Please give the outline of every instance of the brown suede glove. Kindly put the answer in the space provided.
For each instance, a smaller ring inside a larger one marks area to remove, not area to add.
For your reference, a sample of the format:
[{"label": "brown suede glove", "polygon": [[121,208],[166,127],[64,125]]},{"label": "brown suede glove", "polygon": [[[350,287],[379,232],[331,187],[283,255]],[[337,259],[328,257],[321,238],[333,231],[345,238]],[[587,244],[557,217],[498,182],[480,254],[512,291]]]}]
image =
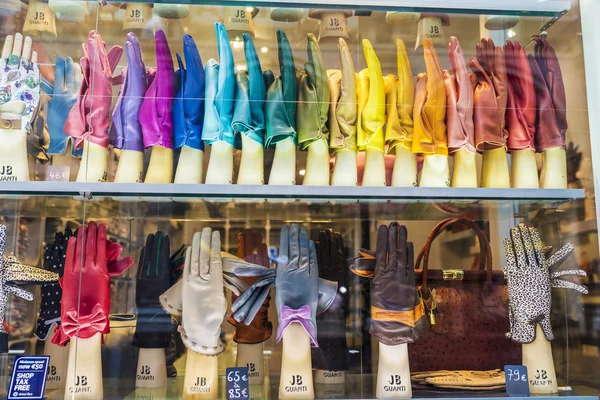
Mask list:
[{"label": "brown suede glove", "polygon": [[[236,326],[236,330],[233,339],[236,343],[253,344],[260,343],[268,339],[272,333],[272,324],[268,319],[268,310],[270,303],[270,294],[264,302],[256,316],[248,326],[243,322],[236,322],[232,315],[227,319],[232,325]],[[261,234],[248,229],[238,235],[238,249],[237,256],[245,261],[262,266],[269,267],[269,258],[267,246],[263,241]],[[248,286],[252,285],[259,277],[240,277]],[[239,297],[232,293],[232,304]]]}]

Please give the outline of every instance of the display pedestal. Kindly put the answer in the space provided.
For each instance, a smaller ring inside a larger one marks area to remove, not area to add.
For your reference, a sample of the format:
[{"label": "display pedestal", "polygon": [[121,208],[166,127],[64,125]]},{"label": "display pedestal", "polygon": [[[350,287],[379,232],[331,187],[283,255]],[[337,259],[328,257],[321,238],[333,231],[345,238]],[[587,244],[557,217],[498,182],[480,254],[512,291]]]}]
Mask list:
[{"label": "display pedestal", "polygon": [[342,150],[336,153],[335,163],[331,181],[331,186],[356,186],[358,182],[357,163],[356,153],[352,151]]},{"label": "display pedestal", "polygon": [[545,337],[540,325],[536,323],[536,339],[531,343],[522,345],[522,364],[527,367],[529,381],[529,385],[531,394],[553,394],[558,392],[557,382],[553,359],[552,355],[551,344]]},{"label": "display pedestal", "polygon": [[493,150],[485,150],[483,153],[481,187],[488,188],[510,188],[510,181],[508,163],[506,152],[506,149],[501,147]]},{"label": "display pedestal", "polygon": [[27,133],[25,130],[11,129],[0,129],[0,182],[5,181],[30,181],[27,151]]},{"label": "display pedestal", "polygon": [[393,345],[386,345],[379,342],[379,357],[376,394],[376,398],[412,398],[412,391],[407,344]]},{"label": "display pedestal", "polygon": [[139,151],[131,150],[122,150],[120,154],[119,162],[114,180],[115,182],[124,183],[140,183],[144,182],[144,170],[143,163],[144,153]]},{"label": "display pedestal", "polygon": [[183,392],[183,399],[193,399],[212,400],[218,398],[218,357],[205,355],[189,350],[187,352],[186,369]]},{"label": "display pedestal", "polygon": [[565,149],[562,147],[555,147],[543,151],[543,166],[541,176],[541,182],[540,186],[543,188],[552,188],[567,189],[567,176],[566,153]]},{"label": "display pedestal", "polygon": [[47,339],[44,343],[44,347],[43,354],[50,356],[48,374],[46,380],[46,390],[60,389],[65,387],[69,356],[69,345],[63,347],[52,343],[50,338],[54,336],[56,325],[50,332]]},{"label": "display pedestal", "polygon": [[231,184],[233,179],[233,157],[234,147],[223,141],[217,141],[212,144],[206,179],[206,184]]},{"label": "display pedestal", "polygon": [[511,153],[511,188],[539,188],[539,179],[537,171],[537,167],[534,150],[528,149],[524,150],[516,150]]},{"label": "display pedestal", "polygon": [[81,159],[77,157],[72,156],[72,151],[73,141],[69,139],[65,153],[65,154],[51,156],[51,165],[56,166],[69,166],[70,172],[69,181],[75,181],[77,176],[80,165]]},{"label": "display pedestal", "polygon": [[81,162],[76,181],[79,182],[105,182],[107,178],[108,150],[100,145],[83,140],[84,146]]},{"label": "display pedestal", "polygon": [[160,146],[152,147],[150,160],[147,172],[145,178],[145,183],[171,183],[173,178],[173,150]]},{"label": "display pedestal", "polygon": [[366,150],[365,158],[365,162],[362,181],[362,186],[386,186],[385,165],[384,152],[379,150]]},{"label": "display pedestal", "polygon": [[264,364],[263,343],[251,344],[238,343],[237,348],[236,367],[247,367],[248,369],[249,385],[261,385],[264,381]]},{"label": "display pedestal", "polygon": [[315,370],[314,379],[315,383],[321,384],[325,384],[340,385],[345,383],[345,371],[334,371],[320,370]]},{"label": "display pedestal", "polygon": [[448,156],[438,155],[425,155],[419,186],[422,187],[450,187],[450,177],[448,160]]},{"label": "display pedestal", "polygon": [[437,16],[429,16],[425,17],[421,17],[418,21],[418,30],[416,43],[415,50],[422,46],[425,39],[427,39],[431,41],[433,45],[438,46],[442,46],[447,45],[448,41],[445,37],[443,27],[443,23],[441,18]]},{"label": "display pedestal", "polygon": [[478,182],[477,177],[476,154],[470,151],[465,148],[461,148],[454,153],[454,167],[452,177],[452,187],[473,188],[477,187]]},{"label": "display pedestal", "polygon": [[196,149],[187,146],[183,146],[180,152],[178,164],[175,175],[174,183],[191,184],[201,184],[203,176],[203,159],[204,151]]},{"label": "display pedestal", "polygon": [[391,186],[402,187],[416,187],[418,184],[417,174],[418,175],[416,154],[412,153],[410,149],[401,145],[397,145],[395,148],[395,160],[393,170]]},{"label": "display pedestal", "polygon": [[330,180],[329,155],[329,150],[327,144],[324,139],[318,139],[308,146],[308,151],[305,175],[303,181],[303,185],[312,186],[329,186]]},{"label": "display pedestal", "polygon": [[272,167],[269,178],[268,185],[294,185],[296,178],[296,146],[292,138],[288,138],[277,143],[274,156]]},{"label": "display pedestal", "polygon": [[65,400],[70,400],[74,398],[80,400],[103,400],[103,394],[102,370],[101,353],[101,341],[102,335],[97,333],[90,338],[85,339],[74,337],[70,338],[69,360],[67,373],[66,386],[64,397]]},{"label": "display pedestal", "polygon": [[281,373],[280,377],[279,394],[279,399],[314,399],[314,392],[311,362],[311,346],[310,339],[307,333],[299,323],[293,322],[288,326],[283,334],[283,343]]},{"label": "display pedestal", "polygon": [[260,185],[264,184],[264,150],[263,146],[244,134],[242,134],[242,152],[240,166],[237,180],[237,184],[249,184]]},{"label": "display pedestal", "polygon": [[167,386],[167,377],[166,366],[165,349],[161,348],[159,349],[139,348],[138,362],[136,374],[136,387],[141,388],[157,388]]}]

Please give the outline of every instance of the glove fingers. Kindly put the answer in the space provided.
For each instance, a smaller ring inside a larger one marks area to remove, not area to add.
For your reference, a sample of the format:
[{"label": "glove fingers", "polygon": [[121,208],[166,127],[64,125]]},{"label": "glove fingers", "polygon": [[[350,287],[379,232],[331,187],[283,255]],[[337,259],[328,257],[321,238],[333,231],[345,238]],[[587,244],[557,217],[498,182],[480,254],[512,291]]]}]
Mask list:
[{"label": "glove fingers", "polygon": [[569,243],[563,245],[560,249],[547,259],[547,263],[550,267],[550,271],[556,271],[561,265],[571,254],[574,250],[573,244]]},{"label": "glove fingers", "polygon": [[270,286],[265,287],[261,288],[259,294],[249,310],[247,316],[244,320],[245,325],[249,325],[254,320],[256,316],[263,304],[265,300],[269,294]]},{"label": "glove fingers", "polygon": [[523,243],[525,251],[525,255],[527,259],[528,265],[532,267],[543,267],[543,265],[537,263],[534,250],[532,239],[530,233],[529,227],[523,224],[519,224],[518,227]]},{"label": "glove fingers", "polygon": [[54,76],[55,74],[54,86],[55,90],[64,91],[65,89],[65,74],[70,74],[71,70],[71,64],[67,68],[66,63],[70,58],[66,59],[60,56],[56,58],[55,67],[55,71]]},{"label": "glove fingers", "polygon": [[388,245],[388,227],[385,225],[380,225],[378,229],[377,235],[376,250],[376,270],[375,275],[377,272],[379,270],[385,271],[387,263]]},{"label": "glove fingers", "polygon": [[31,293],[21,288],[14,286],[6,284],[3,287],[6,295],[11,294],[12,294],[25,300],[29,301],[33,301],[34,297],[35,296]]},{"label": "glove fingers", "polygon": [[294,60],[290,44],[286,35],[282,30],[277,30],[278,46],[278,56],[279,58],[282,90],[284,105],[288,119],[294,128],[296,124],[296,106],[295,102],[297,98],[296,71]]},{"label": "glove fingers", "polygon": [[588,294],[588,290],[586,286],[573,282],[560,279],[553,279],[551,282],[551,287],[554,288],[558,288],[571,289],[583,294]]},{"label": "glove fingers", "polygon": [[517,226],[511,229],[511,237],[512,245],[514,246],[514,250],[516,257],[517,264],[516,265],[519,269],[527,267],[527,261],[524,247],[520,232]]},{"label": "glove fingers", "polygon": [[[298,240],[299,246],[299,268],[301,269],[308,268],[312,267],[309,252],[309,241],[308,230],[304,227],[300,227]],[[318,273],[318,267],[314,271],[309,269],[309,273]],[[316,254],[316,248],[315,250],[315,255],[314,266],[317,267]]]}]

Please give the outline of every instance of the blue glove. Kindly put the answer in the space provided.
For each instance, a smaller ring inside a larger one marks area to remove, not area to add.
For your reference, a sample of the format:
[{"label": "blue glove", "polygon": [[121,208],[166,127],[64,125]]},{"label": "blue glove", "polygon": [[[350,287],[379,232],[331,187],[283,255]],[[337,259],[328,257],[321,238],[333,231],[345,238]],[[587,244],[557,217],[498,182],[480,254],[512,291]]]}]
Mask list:
[{"label": "blue glove", "polygon": [[[47,153],[50,155],[61,155],[65,154],[70,137],[65,133],[63,128],[68,115],[78,98],[79,87],[81,83],[81,74],[78,66],[74,66],[73,60],[69,57],[65,58],[61,57],[57,57],[55,65],[55,82],[54,86],[50,85],[47,81],[43,81],[41,86],[43,91],[50,96],[51,100],[48,104],[47,119],[48,130],[50,137],[50,144]],[[84,148],[76,149],[72,145],[72,155],[75,157],[81,157]]]},{"label": "blue glove", "polygon": [[264,105],[266,97],[266,89],[265,85],[266,81],[263,77],[261,66],[253,41],[248,34],[243,34],[245,54],[248,70],[239,71],[236,76],[236,88],[234,112],[232,126],[236,135],[235,145],[237,149],[242,149],[242,141],[241,137],[238,133],[248,136],[257,143],[264,145],[264,138],[266,130],[265,124]]},{"label": "blue glove", "polygon": [[227,32],[223,23],[215,23],[215,29],[217,36],[219,58],[220,64],[211,58],[205,68],[205,116],[202,137],[210,145],[215,142],[220,141],[224,141],[233,146],[234,144],[234,134],[232,126],[234,100],[235,92],[235,77],[233,56]]},{"label": "blue glove", "polygon": [[176,55],[179,66],[179,70],[177,73],[178,90],[173,103],[173,115],[175,148],[179,148],[185,145],[191,148],[204,151],[204,144],[202,140],[202,128],[204,120],[205,108],[204,100],[205,90],[205,73],[201,58],[192,36],[185,34],[183,40],[185,64],[185,68],[179,54]]}]

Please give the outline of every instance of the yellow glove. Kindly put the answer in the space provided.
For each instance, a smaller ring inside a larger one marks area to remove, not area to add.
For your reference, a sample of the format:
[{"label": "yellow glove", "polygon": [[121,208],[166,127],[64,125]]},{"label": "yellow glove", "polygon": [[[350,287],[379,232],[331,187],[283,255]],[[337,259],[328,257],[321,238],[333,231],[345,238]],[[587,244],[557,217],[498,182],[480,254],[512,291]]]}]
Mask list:
[{"label": "yellow glove", "polygon": [[340,61],[342,70],[327,70],[331,99],[329,113],[330,148],[335,152],[340,150],[344,150],[356,152],[357,93],[355,72],[352,60],[347,44],[343,39],[339,39],[339,49]]},{"label": "yellow glove", "polygon": [[411,150],[413,137],[413,107],[415,92],[414,82],[411,67],[405,45],[401,39],[396,39],[397,53],[398,82],[397,99],[397,114],[399,118],[399,130],[395,129],[386,132],[386,141],[389,145],[388,152],[391,152],[394,147],[401,144]]},{"label": "yellow glove", "polygon": [[393,147],[399,144],[403,143],[403,132],[400,119],[398,112],[398,86],[399,84],[398,79],[394,74],[390,74],[384,77],[386,101],[386,112],[385,139],[386,143],[389,143],[388,152],[391,152]]},{"label": "yellow glove", "polygon": [[417,80],[416,93],[414,103],[414,130],[412,148],[413,153],[448,155],[446,125],[445,126],[446,103],[446,96],[444,79],[440,63],[432,43],[426,39],[423,44],[424,50],[424,55],[427,73],[418,75]]},{"label": "yellow glove", "polygon": [[385,122],[385,88],[384,81],[379,61],[370,42],[364,38],[363,43],[364,53],[368,68],[360,72],[357,77],[358,103],[359,114],[357,128],[357,142],[359,150],[367,150],[376,149],[384,152],[384,138],[383,129]]}]

